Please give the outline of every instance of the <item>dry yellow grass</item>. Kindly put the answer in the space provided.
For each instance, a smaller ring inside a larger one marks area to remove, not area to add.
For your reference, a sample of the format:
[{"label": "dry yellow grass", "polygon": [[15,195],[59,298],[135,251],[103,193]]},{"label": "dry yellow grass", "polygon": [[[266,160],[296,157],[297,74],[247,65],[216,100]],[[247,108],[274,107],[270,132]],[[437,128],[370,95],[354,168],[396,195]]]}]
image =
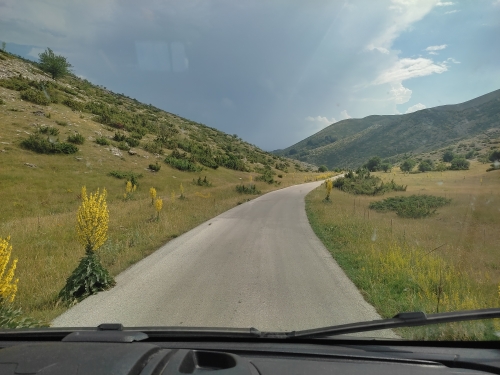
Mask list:
[{"label": "dry yellow grass", "polygon": [[[376,173],[384,180],[391,180],[408,186],[407,192],[394,192],[382,196],[355,196],[333,189],[330,202],[323,201],[325,195],[324,186],[311,193],[306,200],[309,219],[315,231],[366,298],[385,317],[390,317],[398,312],[420,310],[430,313],[478,308],[497,307],[500,301],[498,293],[500,257],[498,250],[500,239],[500,193],[498,189],[500,181],[500,171],[485,172],[488,166],[472,162],[470,171],[457,171],[435,172],[405,175],[398,171],[391,173]],[[401,218],[392,212],[380,213],[368,209],[370,202],[377,201],[392,195],[430,194],[451,198],[451,204],[440,208],[435,216],[422,219]],[[404,330],[400,331],[405,337],[423,339],[477,339],[494,338],[493,331],[500,328],[498,323],[482,322]]]}]

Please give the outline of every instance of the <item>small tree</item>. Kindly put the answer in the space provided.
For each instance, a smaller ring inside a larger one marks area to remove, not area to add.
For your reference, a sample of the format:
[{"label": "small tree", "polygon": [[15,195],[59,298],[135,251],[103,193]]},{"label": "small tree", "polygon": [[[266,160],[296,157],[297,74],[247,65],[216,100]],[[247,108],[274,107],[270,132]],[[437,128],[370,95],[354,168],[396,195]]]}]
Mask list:
[{"label": "small tree", "polygon": [[381,167],[379,168],[385,172],[390,172],[392,169],[392,165],[389,163],[383,163],[379,166]]},{"label": "small tree", "polygon": [[455,157],[455,155],[452,150],[446,150],[443,155],[442,160],[445,162],[451,162]]},{"label": "small tree", "polygon": [[489,159],[491,162],[500,161],[500,150],[495,150],[489,155]]},{"label": "small tree", "polygon": [[432,171],[434,168],[434,162],[430,159],[425,159],[420,162],[418,167],[419,171],[423,172]]},{"label": "small tree", "polygon": [[450,169],[455,170],[468,170],[470,165],[470,162],[463,157],[455,157],[451,162],[451,164]]},{"label": "small tree", "polygon": [[416,164],[416,162],[412,159],[406,159],[400,166],[401,171],[405,172],[409,172],[413,169]]},{"label": "small tree", "polygon": [[39,54],[39,67],[44,71],[51,74],[52,78],[55,79],[61,78],[69,73],[72,66],[71,64],[67,62],[66,58],[60,55],[55,55],[53,51],[49,47],[45,51]]},{"label": "small tree", "polygon": [[319,172],[323,173],[328,171],[328,169],[325,165],[321,165],[318,169],[318,173]]},{"label": "small tree", "polygon": [[366,168],[370,171],[373,172],[378,171],[380,168],[381,162],[381,158],[377,156],[370,158],[366,164],[363,166]]},{"label": "small tree", "polygon": [[108,272],[102,265],[96,251],[103,245],[107,238],[108,225],[109,221],[109,212],[107,208],[105,188],[101,194],[98,189],[96,193],[87,196],[86,188],[83,186],[81,194],[82,203],[78,210],[76,227],[79,241],[85,247],[85,255],[81,260],[78,266],[73,272],[67,280],[65,287],[59,292],[59,297],[62,301],[74,303],[100,291],[106,290],[115,285],[115,282]]}]

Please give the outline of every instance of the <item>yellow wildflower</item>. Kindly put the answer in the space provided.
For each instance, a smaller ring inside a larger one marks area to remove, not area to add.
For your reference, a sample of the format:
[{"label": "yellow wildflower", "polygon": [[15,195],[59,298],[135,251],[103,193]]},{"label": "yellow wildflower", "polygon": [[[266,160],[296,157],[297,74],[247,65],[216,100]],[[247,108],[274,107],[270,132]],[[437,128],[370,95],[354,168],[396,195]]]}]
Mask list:
[{"label": "yellow wildflower", "polygon": [[109,219],[109,212],[107,208],[106,197],[106,191],[104,188],[101,194],[98,189],[96,193],[87,196],[86,187],[82,187],[82,203],[78,210],[77,217],[77,231],[80,242],[86,249],[88,251],[94,251],[103,245],[107,238],[107,234]]},{"label": "yellow wildflower", "polygon": [[149,191],[151,199],[152,199],[152,204],[154,204],[154,200],[156,197],[157,193],[155,188],[153,187],[151,187]]},{"label": "yellow wildflower", "polygon": [[0,238],[0,300],[3,301],[13,302],[17,291],[17,287],[18,279],[14,279],[14,274],[17,264],[17,259],[14,259],[9,269],[6,271],[8,264],[10,260],[12,250],[12,246],[9,244],[10,240],[10,235],[5,239]]}]

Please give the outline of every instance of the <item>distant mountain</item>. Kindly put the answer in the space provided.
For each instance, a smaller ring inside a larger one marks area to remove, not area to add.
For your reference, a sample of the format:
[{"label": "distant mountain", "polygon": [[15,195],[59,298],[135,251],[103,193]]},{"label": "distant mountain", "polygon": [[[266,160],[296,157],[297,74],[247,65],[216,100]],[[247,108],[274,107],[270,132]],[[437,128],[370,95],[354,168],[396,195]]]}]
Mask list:
[{"label": "distant mountain", "polygon": [[387,158],[406,153],[420,153],[427,152],[453,144],[460,140],[470,138],[486,131],[491,128],[500,128],[500,89],[466,102],[454,105],[447,105],[426,109],[403,115],[374,115],[359,119],[349,119],[337,122],[323,129],[317,133],[285,149],[273,151],[276,155],[286,156],[317,165],[325,165],[330,168],[341,167],[357,167],[366,161],[369,157],[376,156]]}]

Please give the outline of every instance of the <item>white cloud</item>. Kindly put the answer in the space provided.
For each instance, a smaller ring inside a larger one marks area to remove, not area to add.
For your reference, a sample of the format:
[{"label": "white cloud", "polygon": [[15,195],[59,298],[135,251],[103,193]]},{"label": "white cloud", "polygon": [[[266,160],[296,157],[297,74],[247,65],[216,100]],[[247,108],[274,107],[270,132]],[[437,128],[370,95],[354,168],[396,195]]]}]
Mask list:
[{"label": "white cloud", "polygon": [[448,11],[444,13],[446,14],[451,14],[459,12],[459,10],[451,10],[453,11]]},{"label": "white cloud", "polygon": [[394,40],[404,31],[408,29],[413,23],[422,19],[426,14],[430,12],[435,4],[435,0],[423,0],[419,1],[405,0],[392,0],[389,9],[389,18],[388,16],[386,27],[368,43],[365,48],[371,51],[375,49],[383,53],[387,53],[390,49]]},{"label": "white cloud", "polygon": [[347,110],[343,110],[341,113],[341,118],[344,119],[350,119],[351,117],[347,112]]},{"label": "white cloud", "polygon": [[405,113],[407,114],[410,113],[427,108],[424,104],[420,103],[418,103],[414,105],[410,107],[409,107]]},{"label": "white cloud", "polygon": [[33,47],[28,54],[28,56],[34,57],[34,58],[38,59],[40,53],[44,52],[44,50],[45,49],[41,48]]},{"label": "white cloud", "polygon": [[430,51],[436,51],[445,49],[448,46],[445,44],[441,45],[439,45],[431,46],[427,47],[425,50],[429,52]]},{"label": "white cloud", "polygon": [[401,82],[396,82],[398,83],[393,83],[390,92],[389,90],[390,95],[390,99],[393,100],[397,104],[401,104],[405,103],[410,100],[413,91],[403,86]]},{"label": "white cloud", "polygon": [[446,2],[438,1],[436,4],[436,6],[451,6],[455,4],[452,2]]},{"label": "white cloud", "polygon": [[434,73],[440,74],[448,70],[445,64],[435,64],[432,60],[425,58],[418,58],[414,59],[410,58],[404,58],[399,60],[391,67],[380,74],[373,82],[375,85],[387,83],[399,83],[408,79],[430,75]]},{"label": "white cloud", "polygon": [[456,64],[460,64],[460,62],[455,59],[450,57],[450,58],[447,59],[444,63],[448,62],[449,61]]},{"label": "white cloud", "polygon": [[311,117],[313,116],[309,116],[305,118],[306,121],[311,122],[316,122],[322,124],[326,126],[334,123],[337,122],[335,118],[328,119],[327,117],[321,116]]}]

